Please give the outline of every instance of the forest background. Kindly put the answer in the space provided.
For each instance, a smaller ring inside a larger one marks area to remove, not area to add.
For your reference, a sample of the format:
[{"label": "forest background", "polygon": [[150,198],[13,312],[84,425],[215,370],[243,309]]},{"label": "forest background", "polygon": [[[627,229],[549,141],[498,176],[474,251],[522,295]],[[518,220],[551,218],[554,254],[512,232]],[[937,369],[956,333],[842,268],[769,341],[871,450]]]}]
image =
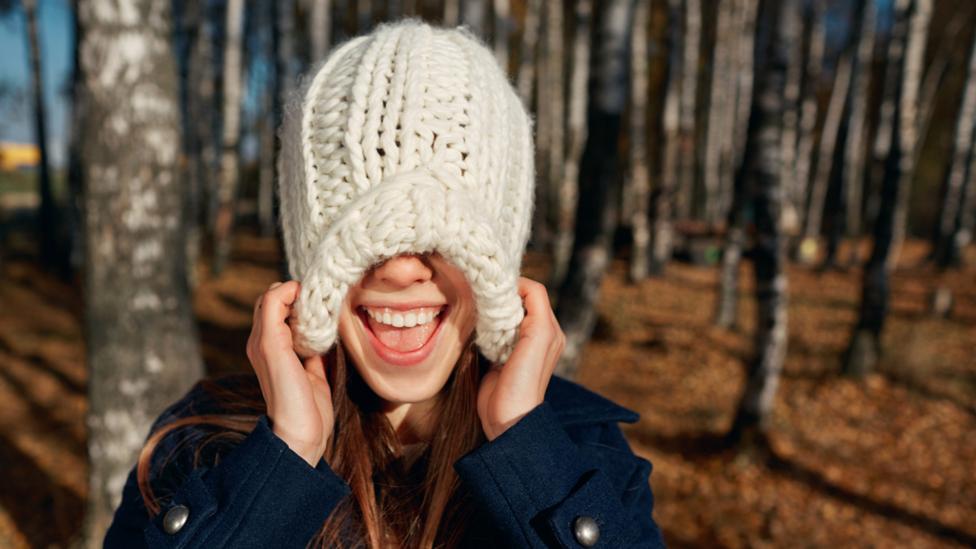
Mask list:
[{"label": "forest background", "polygon": [[976,248],[976,3],[965,0],[206,0],[0,0],[0,467],[0,547],[97,547],[152,419],[203,376],[250,370],[244,351],[254,298],[272,282],[287,277],[278,228],[274,165],[282,103],[303,73],[339,43],[384,21],[410,16],[445,25],[465,24],[492,48],[535,118],[537,194],[525,274],[546,283],[568,342],[559,372],[637,411],[642,420],[624,428],[633,449],[654,462],[655,517],[673,547],[855,546],[976,546]]}]

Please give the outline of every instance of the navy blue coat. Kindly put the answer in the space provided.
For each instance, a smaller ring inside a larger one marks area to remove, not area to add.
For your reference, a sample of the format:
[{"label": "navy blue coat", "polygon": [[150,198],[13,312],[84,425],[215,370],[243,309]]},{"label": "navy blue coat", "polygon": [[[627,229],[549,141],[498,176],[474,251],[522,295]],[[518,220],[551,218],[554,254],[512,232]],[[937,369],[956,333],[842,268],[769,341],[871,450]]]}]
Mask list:
[{"label": "navy blue coat", "polygon": [[[660,532],[652,517],[653,499],[648,480],[652,464],[632,453],[617,422],[635,423],[639,415],[569,381],[553,376],[543,402],[497,438],[478,447],[455,462],[456,471],[478,504],[462,547],[581,548],[574,536],[573,521],[580,516],[592,517],[600,528],[596,548],[663,548]],[[150,521],[136,484],[135,467],[130,474],[104,544],[106,548],[251,547],[305,547],[334,508],[351,490],[323,459],[314,469],[272,432],[266,416],[261,416],[254,430],[212,466],[193,466],[194,443],[202,437],[186,435],[196,427],[179,430],[164,438],[153,457],[173,455],[172,463],[150,477],[156,492],[169,494],[161,512]],[[168,408],[157,420],[152,430],[179,417],[211,411],[206,393],[198,385],[181,400]],[[161,524],[167,509],[184,504],[190,511],[185,525],[175,534],[167,534]]]}]

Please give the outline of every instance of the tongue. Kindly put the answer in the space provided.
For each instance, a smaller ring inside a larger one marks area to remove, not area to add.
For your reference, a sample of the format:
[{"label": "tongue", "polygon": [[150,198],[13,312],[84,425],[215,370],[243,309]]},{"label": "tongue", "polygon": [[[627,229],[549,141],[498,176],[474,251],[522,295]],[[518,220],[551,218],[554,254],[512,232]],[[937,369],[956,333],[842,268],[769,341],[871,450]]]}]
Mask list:
[{"label": "tongue", "polygon": [[440,321],[439,317],[428,323],[409,328],[399,328],[380,323],[367,316],[368,323],[371,329],[383,345],[398,352],[407,352],[416,350],[423,346],[427,341]]}]

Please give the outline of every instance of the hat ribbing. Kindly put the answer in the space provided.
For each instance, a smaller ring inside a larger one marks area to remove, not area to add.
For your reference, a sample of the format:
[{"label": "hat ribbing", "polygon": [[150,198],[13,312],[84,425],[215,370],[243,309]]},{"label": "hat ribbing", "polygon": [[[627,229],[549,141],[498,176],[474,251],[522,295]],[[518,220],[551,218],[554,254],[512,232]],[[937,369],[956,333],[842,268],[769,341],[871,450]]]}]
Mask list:
[{"label": "hat ribbing", "polygon": [[340,307],[350,286],[355,285],[370,267],[397,254],[437,251],[463,271],[472,288],[478,310],[475,342],[489,361],[504,362],[512,350],[524,312],[516,285],[530,226],[534,176],[531,119],[491,51],[466,29],[438,29],[414,19],[379,25],[374,31],[337,47],[286,109],[278,169],[282,227],[290,274],[303,285],[295,306],[297,345],[310,352],[323,353],[335,343]]}]

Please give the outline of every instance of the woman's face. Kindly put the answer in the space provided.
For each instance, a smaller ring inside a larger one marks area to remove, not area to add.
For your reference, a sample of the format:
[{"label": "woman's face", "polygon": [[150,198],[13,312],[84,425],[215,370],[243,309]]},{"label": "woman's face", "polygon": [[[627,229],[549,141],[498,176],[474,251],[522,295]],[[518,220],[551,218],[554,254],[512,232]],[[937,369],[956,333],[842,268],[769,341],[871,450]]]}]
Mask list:
[{"label": "woman's face", "polygon": [[371,268],[356,285],[349,290],[339,317],[339,336],[361,375],[375,393],[389,404],[420,403],[435,397],[446,383],[475,325],[476,312],[473,294],[463,272],[436,253],[422,255],[402,254]]}]

